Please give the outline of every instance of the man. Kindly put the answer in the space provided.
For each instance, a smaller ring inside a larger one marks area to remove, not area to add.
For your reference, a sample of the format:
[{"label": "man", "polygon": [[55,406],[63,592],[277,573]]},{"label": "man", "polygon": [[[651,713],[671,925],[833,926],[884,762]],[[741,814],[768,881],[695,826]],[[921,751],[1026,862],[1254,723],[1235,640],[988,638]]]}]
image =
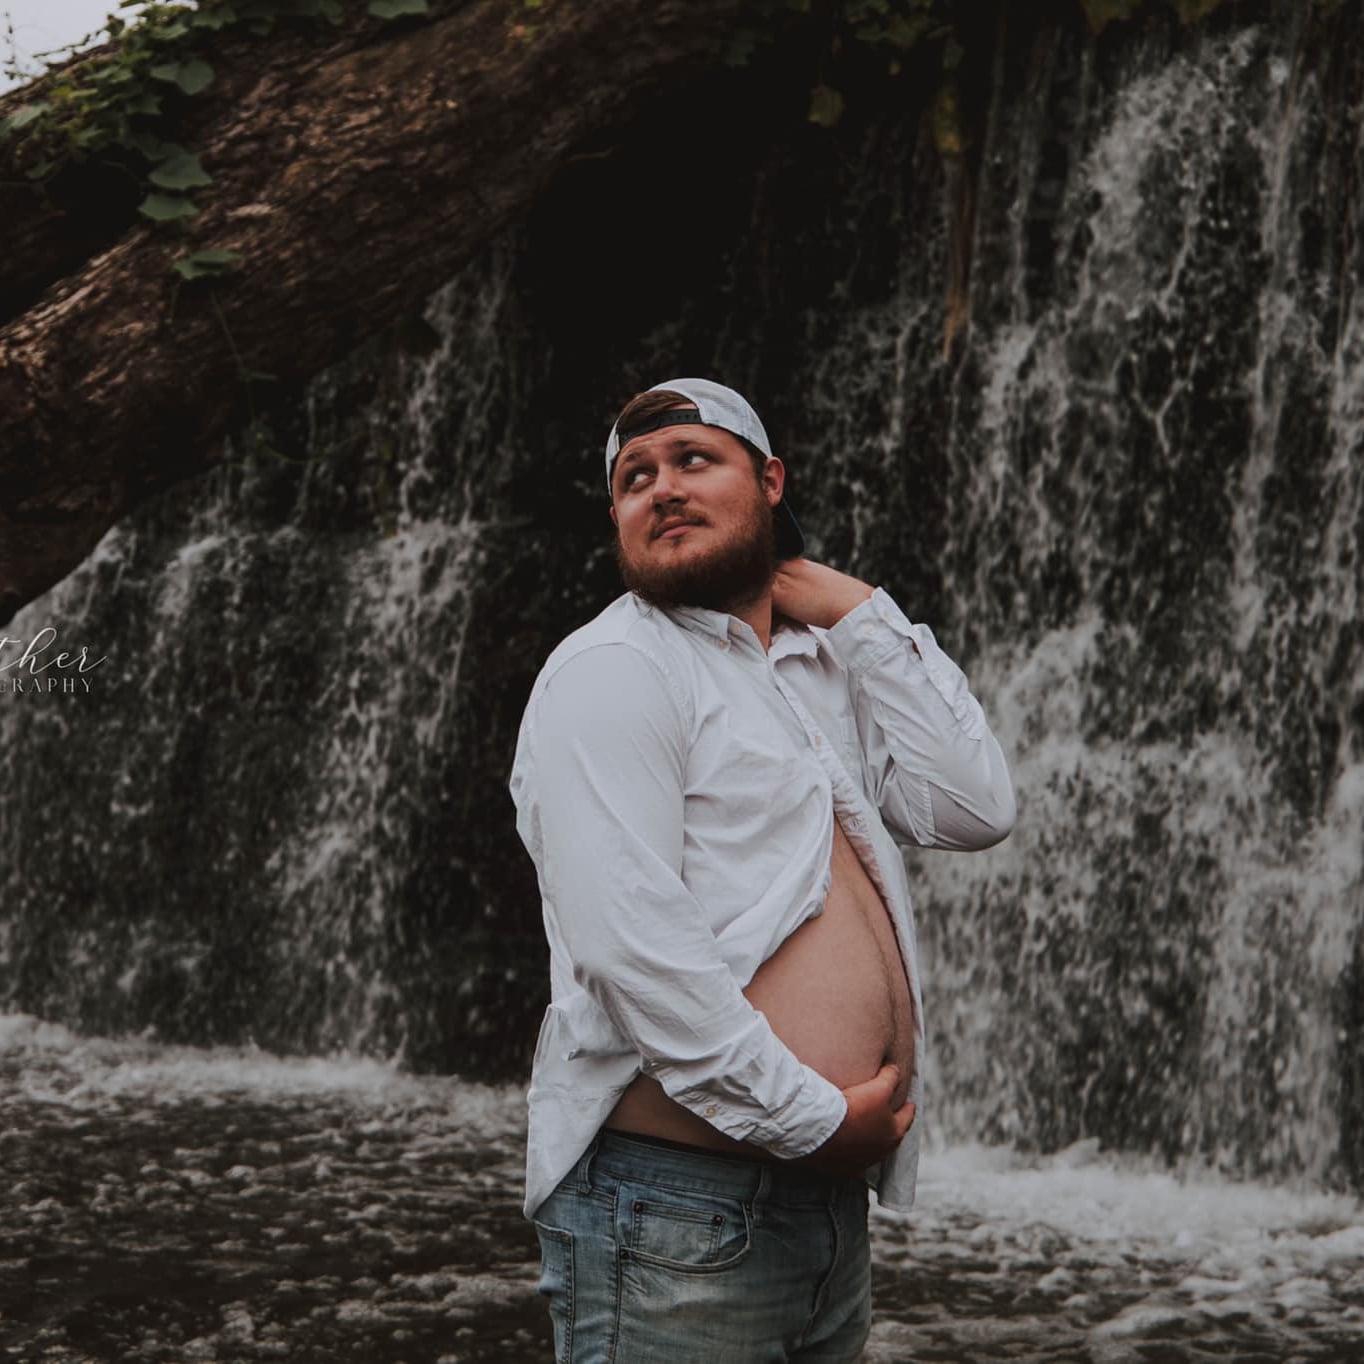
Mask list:
[{"label": "man", "polygon": [[537,1231],[558,1360],[722,1364],[857,1359],[870,1329],[869,1185],[887,1208],[908,1209],[914,1196],[924,1036],[912,914],[899,843],[958,849],[988,848],[1012,829],[1015,803],[1005,761],[963,676],[923,625],[911,624],[884,590],[802,557],[803,537],[783,495],[785,473],[753,408],[734,390],[703,379],[678,379],[634,397],[612,427],[605,453],[616,554],[627,592],[555,647],[535,682],[521,726],[511,781],[518,830],[537,868],[550,955],[551,995],[532,1062],[525,1212]]}]

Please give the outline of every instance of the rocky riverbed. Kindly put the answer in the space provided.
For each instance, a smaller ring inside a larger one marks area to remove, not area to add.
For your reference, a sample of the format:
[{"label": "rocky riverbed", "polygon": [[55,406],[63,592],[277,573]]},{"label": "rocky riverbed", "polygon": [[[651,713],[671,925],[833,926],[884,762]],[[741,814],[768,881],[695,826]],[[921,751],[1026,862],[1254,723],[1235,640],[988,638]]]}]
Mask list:
[{"label": "rocky riverbed", "polygon": [[[183,1361],[409,1364],[545,1361],[551,1357],[548,1318],[535,1291],[539,1252],[522,1212],[523,1090],[402,1074],[372,1060],[283,1058],[249,1050],[170,1047],[148,1040],[86,1038],[21,1014],[0,1020],[0,1359],[68,1364],[178,1364]],[[873,1209],[876,1316],[867,1361],[932,1360],[1343,1360],[1364,1357],[1364,1209],[1350,1197],[1272,1186],[1234,1185],[1121,1163],[1084,1144],[1040,1161],[998,1148],[935,1148],[928,1132],[918,1208],[909,1216]]]}]

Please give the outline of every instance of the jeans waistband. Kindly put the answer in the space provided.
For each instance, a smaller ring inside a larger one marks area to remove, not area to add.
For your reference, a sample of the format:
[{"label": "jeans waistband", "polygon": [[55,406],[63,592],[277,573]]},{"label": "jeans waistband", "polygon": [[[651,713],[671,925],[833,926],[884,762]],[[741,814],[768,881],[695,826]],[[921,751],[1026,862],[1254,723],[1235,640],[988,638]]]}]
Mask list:
[{"label": "jeans waistband", "polygon": [[710,1151],[661,1145],[654,1141],[605,1127],[598,1132],[579,1160],[576,1175],[580,1190],[590,1190],[590,1168],[622,1178],[637,1178],[703,1190],[747,1200],[761,1196],[791,1203],[827,1203],[844,1191],[866,1186],[865,1174],[838,1176],[795,1165],[776,1157],[762,1161]]}]

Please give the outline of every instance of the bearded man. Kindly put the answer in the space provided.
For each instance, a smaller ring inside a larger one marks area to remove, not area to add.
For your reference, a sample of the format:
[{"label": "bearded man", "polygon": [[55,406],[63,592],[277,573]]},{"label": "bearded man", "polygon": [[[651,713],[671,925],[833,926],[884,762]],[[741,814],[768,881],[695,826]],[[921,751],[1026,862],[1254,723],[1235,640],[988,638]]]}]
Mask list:
[{"label": "bearded man", "polygon": [[908,1210],[914,1198],[925,1038],[913,919],[901,846],[985,849],[1008,835],[1016,814],[1007,764],[964,677],[924,625],[911,623],[885,590],[803,557],[804,537],[783,495],[785,472],[754,409],[735,390],[704,379],[674,379],[633,397],[606,441],[606,476],[624,594],[554,648],[536,679],[520,728],[510,784],[520,835],[536,866],[550,955],[551,995],[532,1060],[524,1211],[542,1248],[538,1290],[548,1300],[557,1360],[665,1364],[856,1360],[871,1330],[868,1188],[887,1209]]}]

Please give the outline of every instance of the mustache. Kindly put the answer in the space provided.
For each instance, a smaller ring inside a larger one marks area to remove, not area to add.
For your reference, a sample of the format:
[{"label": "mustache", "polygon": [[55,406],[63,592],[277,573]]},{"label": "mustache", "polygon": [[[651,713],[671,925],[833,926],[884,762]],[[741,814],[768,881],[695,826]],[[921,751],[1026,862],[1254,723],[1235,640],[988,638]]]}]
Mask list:
[{"label": "mustache", "polygon": [[700,517],[686,516],[680,513],[673,512],[662,516],[656,521],[651,533],[653,538],[657,538],[664,526],[669,522],[691,525],[700,525],[705,523]]}]

